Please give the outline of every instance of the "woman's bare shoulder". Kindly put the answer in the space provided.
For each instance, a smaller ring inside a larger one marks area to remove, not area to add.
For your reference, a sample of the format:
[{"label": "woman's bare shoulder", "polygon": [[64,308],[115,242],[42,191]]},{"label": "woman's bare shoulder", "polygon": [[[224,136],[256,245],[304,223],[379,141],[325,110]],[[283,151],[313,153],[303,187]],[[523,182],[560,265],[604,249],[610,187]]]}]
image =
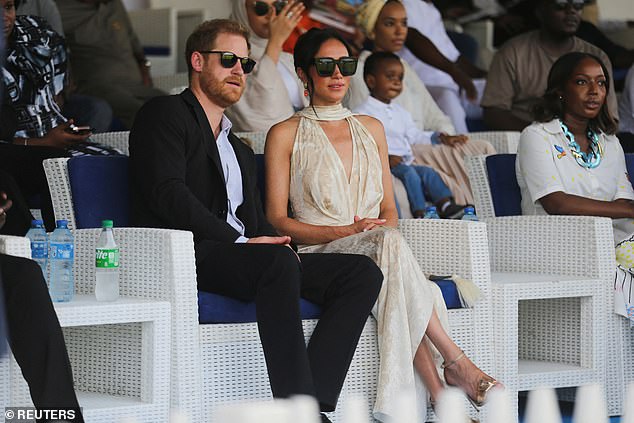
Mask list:
[{"label": "woman's bare shoulder", "polygon": [[293,116],[272,126],[268,131],[266,145],[273,145],[284,148],[288,148],[293,144],[299,123],[299,117]]},{"label": "woman's bare shoulder", "polygon": [[382,131],[384,130],[383,126],[380,120],[377,119],[368,115],[359,114],[354,116],[359,120],[359,122],[362,124],[369,130],[373,133],[377,130]]},{"label": "woman's bare shoulder", "polygon": [[381,121],[373,117],[366,115],[356,115],[356,117],[363,126],[365,126],[372,136],[377,140],[384,139],[385,137],[385,131],[383,125]]},{"label": "woman's bare shoulder", "polygon": [[294,137],[294,135],[297,130],[299,123],[299,117],[293,116],[272,126],[269,130],[267,137],[271,137],[273,135],[276,137],[285,137],[290,136]]}]

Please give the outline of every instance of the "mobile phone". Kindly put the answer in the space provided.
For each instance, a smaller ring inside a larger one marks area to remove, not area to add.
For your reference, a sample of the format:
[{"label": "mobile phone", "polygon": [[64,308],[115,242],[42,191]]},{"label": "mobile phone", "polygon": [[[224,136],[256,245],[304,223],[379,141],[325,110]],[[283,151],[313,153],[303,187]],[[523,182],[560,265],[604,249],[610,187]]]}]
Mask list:
[{"label": "mobile phone", "polygon": [[77,126],[73,124],[72,123],[69,127],[68,132],[78,135],[85,135],[90,133],[94,131],[93,130],[90,126]]},{"label": "mobile phone", "polygon": [[276,14],[277,15],[279,15],[288,2],[286,1],[275,1],[273,4],[275,8]]}]

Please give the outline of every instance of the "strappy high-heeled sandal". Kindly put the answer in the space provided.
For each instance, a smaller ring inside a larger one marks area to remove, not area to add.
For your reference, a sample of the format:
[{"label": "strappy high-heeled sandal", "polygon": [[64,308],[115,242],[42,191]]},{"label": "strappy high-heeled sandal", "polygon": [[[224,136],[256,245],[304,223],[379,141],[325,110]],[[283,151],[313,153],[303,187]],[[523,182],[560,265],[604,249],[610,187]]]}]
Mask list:
[{"label": "strappy high-heeled sandal", "polygon": [[[466,396],[469,401],[478,412],[484,404],[489,391],[496,386],[501,385],[498,381],[490,376],[483,373],[477,383],[475,399],[473,398],[466,392]],[[442,363],[441,367],[446,373],[446,369],[450,368],[458,362],[466,357],[465,353],[461,352],[457,357],[448,363]],[[448,382],[445,373],[445,380],[449,386],[454,386]]]}]

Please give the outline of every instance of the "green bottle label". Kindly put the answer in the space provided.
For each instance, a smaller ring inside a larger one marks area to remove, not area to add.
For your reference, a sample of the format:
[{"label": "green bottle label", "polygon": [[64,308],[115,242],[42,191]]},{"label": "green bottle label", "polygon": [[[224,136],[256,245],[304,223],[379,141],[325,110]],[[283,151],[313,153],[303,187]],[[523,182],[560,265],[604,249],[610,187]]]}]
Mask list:
[{"label": "green bottle label", "polygon": [[109,249],[101,249],[97,248],[96,251],[96,268],[119,268],[119,248]]}]

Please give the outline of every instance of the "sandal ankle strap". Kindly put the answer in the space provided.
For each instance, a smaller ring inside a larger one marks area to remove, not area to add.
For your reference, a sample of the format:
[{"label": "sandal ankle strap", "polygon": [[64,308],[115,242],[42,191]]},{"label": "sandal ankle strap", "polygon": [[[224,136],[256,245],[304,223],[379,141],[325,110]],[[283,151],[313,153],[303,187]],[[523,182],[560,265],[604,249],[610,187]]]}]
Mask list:
[{"label": "sandal ankle strap", "polygon": [[454,364],[462,359],[466,356],[464,352],[462,350],[461,353],[454,359],[450,362],[449,363],[445,362],[441,365],[441,369],[445,369],[450,367],[454,365]]}]

